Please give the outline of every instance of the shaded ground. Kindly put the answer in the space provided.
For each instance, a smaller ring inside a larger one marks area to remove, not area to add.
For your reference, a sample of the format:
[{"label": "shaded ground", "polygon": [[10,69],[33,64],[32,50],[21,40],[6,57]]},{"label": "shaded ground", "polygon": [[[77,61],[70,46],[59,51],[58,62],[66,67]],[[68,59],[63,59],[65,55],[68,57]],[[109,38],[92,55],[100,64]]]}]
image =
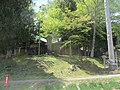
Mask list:
[{"label": "shaded ground", "polygon": [[61,58],[65,61],[72,65],[73,64],[77,65],[77,66],[80,70],[84,70],[86,73],[91,75],[102,74],[101,72],[103,71],[104,67],[101,59],[95,58],[78,58],[78,56],[74,56],[70,57],[66,56],[62,56],[59,58]]},{"label": "shaded ground", "polygon": [[[2,81],[0,81],[0,90],[102,90],[100,89],[104,90],[107,90],[120,89],[119,82],[113,79],[112,81],[112,78],[116,78],[117,80],[120,80],[120,78],[117,79],[118,78],[116,77],[120,77],[120,73],[119,75],[110,75],[93,77],[81,78],[76,78],[60,79],[48,79],[32,80],[27,80],[11,81],[10,80],[9,85],[8,87],[4,87],[4,82]],[[76,82],[78,81],[84,81],[82,82]],[[111,80],[109,79],[107,78],[111,78]],[[88,81],[89,80],[91,81]],[[73,81],[75,82],[72,82]]]},{"label": "shaded ground", "polygon": [[[6,90],[71,90],[77,90],[79,89],[71,89],[72,87],[75,88],[77,88],[79,85],[76,87],[76,85],[68,86],[69,82],[72,81],[77,81],[86,80],[84,81],[90,80],[106,78],[116,77],[120,77],[120,75],[102,76],[100,76],[96,77],[97,74],[98,76],[101,69],[102,71],[103,67],[102,61],[99,60],[101,59],[91,58],[84,58],[82,59],[78,57],[74,56],[71,57],[67,56],[61,56],[57,57],[51,56],[45,56],[39,57],[35,56],[29,57],[31,56],[18,56],[20,57],[15,57],[11,59],[4,60],[0,60],[0,80],[3,80],[1,81],[0,82],[0,90],[5,90],[4,83],[6,70],[6,68],[8,65],[10,69],[9,74],[9,86]],[[76,64],[77,66],[77,71],[72,71],[69,69],[72,64]],[[90,75],[95,75],[94,77],[89,77],[87,76],[92,76]],[[78,77],[88,77],[86,78],[76,78]],[[62,82],[65,81],[66,83],[66,84]],[[65,87],[66,89],[62,88]],[[81,88],[80,90],[82,90]]]},{"label": "shaded ground", "polygon": [[0,60],[0,68],[1,66],[0,71],[0,80],[4,80],[5,78],[5,74],[7,71],[6,72],[6,67],[10,68],[9,69],[9,76],[10,78],[8,79],[13,80],[27,79],[31,79],[35,78],[33,79],[42,78],[55,78],[53,74],[54,73],[48,73],[44,70],[48,69],[46,68],[52,66],[53,64],[53,62],[51,61],[44,61],[44,59],[40,58],[36,58],[28,57],[24,56],[26,57],[21,56],[23,57],[16,57],[12,59],[10,59]]},{"label": "shaded ground", "polygon": [[[102,63],[102,60],[95,58],[82,58],[82,59],[77,56],[71,56],[73,57],[65,56],[60,56],[56,57],[47,55],[39,57],[37,56],[23,56],[13,57],[12,59],[8,59],[0,60],[0,80],[5,80],[6,68],[7,66],[9,69],[9,79],[12,80],[20,80],[43,79],[48,79],[55,78],[53,79],[60,78],[74,78],[87,77],[93,75],[100,75],[104,67]],[[77,66],[77,70],[72,72],[70,68],[72,64],[75,64]]]}]

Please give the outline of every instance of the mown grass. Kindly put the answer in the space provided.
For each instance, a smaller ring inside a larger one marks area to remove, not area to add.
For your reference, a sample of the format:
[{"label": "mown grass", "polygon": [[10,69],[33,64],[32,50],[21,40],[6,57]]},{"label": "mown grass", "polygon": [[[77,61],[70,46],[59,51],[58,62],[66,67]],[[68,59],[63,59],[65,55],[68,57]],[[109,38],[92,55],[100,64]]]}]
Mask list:
[{"label": "mown grass", "polygon": [[[10,66],[9,77],[9,79],[10,81],[15,80],[25,80],[32,79],[30,80],[37,79],[42,79],[59,78],[74,78],[91,76],[95,75],[99,75],[101,74],[100,71],[104,68],[102,60],[101,60],[97,58],[82,58],[82,59],[76,56],[68,57],[70,56],[62,56],[56,57],[47,55],[39,57],[37,56],[25,56],[27,55],[23,56],[14,57],[10,59],[6,59],[0,60],[0,79],[1,81],[5,80],[6,68],[6,66]],[[79,86],[80,90],[107,90],[120,89],[119,83],[118,80],[120,80],[120,78],[112,78],[110,79],[91,80],[83,81],[75,81],[71,83],[72,82],[61,82],[63,81],[57,82],[40,82],[22,83],[9,83],[9,87],[7,88],[4,87],[4,82],[2,83],[0,83],[0,90],[78,90],[76,84]],[[73,64],[77,65],[77,70],[75,71],[71,71],[69,67]]]},{"label": "mown grass", "polygon": [[[70,57],[66,55],[62,56],[58,56],[58,57],[47,55],[39,57],[37,56],[33,56],[23,55],[25,56],[20,56],[14,57],[10,59],[4,59],[0,60],[0,80],[5,80],[6,68],[8,66],[10,66],[9,77],[10,80],[19,80],[38,79],[61,78],[76,78],[85,77],[93,75],[98,75],[102,74],[101,72],[103,69],[104,68],[102,60],[97,58],[81,58],[77,56],[74,56]],[[70,67],[73,63],[74,64],[77,66],[77,70],[76,71],[72,71],[71,72]]]},{"label": "mown grass", "polygon": [[[62,56],[56,57],[47,55],[39,57],[37,56],[29,56],[26,55],[22,56],[14,57],[10,59],[4,59],[0,60],[0,80],[4,80],[5,79],[6,69],[7,66],[10,66],[9,77],[10,80],[19,80],[32,79],[36,79],[53,78],[73,78],[84,77],[92,75],[97,75],[101,74],[99,72],[103,69],[103,65],[101,60],[100,59],[92,58],[84,58],[82,59],[77,56],[71,56],[73,57],[66,56]],[[75,71],[71,71],[70,68],[70,66],[73,64],[77,65],[77,70]]]}]

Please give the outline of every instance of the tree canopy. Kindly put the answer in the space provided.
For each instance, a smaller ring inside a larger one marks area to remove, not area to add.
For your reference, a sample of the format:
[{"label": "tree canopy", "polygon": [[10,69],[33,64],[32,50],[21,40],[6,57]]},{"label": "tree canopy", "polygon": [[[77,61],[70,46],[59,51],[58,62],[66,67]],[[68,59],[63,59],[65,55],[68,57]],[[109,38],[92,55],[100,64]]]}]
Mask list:
[{"label": "tree canopy", "polygon": [[[105,21],[104,4],[103,0],[48,0],[48,4],[44,5],[41,5],[40,8],[39,12],[34,12],[33,7],[32,1],[30,0],[14,0],[10,1],[4,0],[5,1],[0,1],[0,6],[1,10],[0,11],[0,42],[1,40],[0,46],[0,50],[2,51],[10,49],[14,49],[22,46],[22,44],[27,42],[30,40],[34,40],[38,36],[46,38],[48,37],[52,37],[61,40],[61,48],[68,47],[74,48],[78,47],[80,51],[81,50],[84,49],[83,52],[92,57],[101,55],[102,53],[107,51],[107,41],[106,28]],[[109,0],[110,5],[110,9],[112,24],[113,36],[114,42],[114,46],[119,46],[120,38],[119,23],[115,21],[117,20],[119,21],[120,16],[115,14],[115,13],[119,12],[119,0]]]},{"label": "tree canopy", "polygon": [[0,1],[0,6],[1,10],[0,11],[0,43],[1,41],[0,46],[0,50],[5,50],[13,48],[11,49],[13,49],[19,46],[24,42],[25,42],[31,38],[31,34],[34,33],[34,23],[33,16],[34,18],[33,14],[34,14],[32,7],[31,9],[31,0],[14,0],[10,1],[4,0],[2,1]]}]

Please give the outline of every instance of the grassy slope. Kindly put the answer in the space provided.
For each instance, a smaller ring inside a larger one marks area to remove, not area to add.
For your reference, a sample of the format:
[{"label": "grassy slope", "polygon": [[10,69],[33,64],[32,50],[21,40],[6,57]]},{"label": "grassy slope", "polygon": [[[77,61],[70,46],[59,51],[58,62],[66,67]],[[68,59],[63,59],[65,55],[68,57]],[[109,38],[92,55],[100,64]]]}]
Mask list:
[{"label": "grassy slope", "polygon": [[[88,58],[80,59],[79,57],[75,56],[70,57],[68,56],[61,56],[57,57],[51,56],[45,56],[39,57],[35,56],[29,57],[31,56],[20,56],[18,57],[14,57],[13,59],[7,60],[0,60],[0,80],[4,80],[5,78],[5,69],[6,71],[5,67],[7,66],[11,66],[11,71],[9,72],[9,76],[11,80],[29,79],[33,79],[50,78],[70,78],[85,77],[91,75],[98,75],[99,73],[99,71],[101,71],[103,67],[102,62],[101,60],[93,58]],[[69,69],[72,64],[76,64],[77,66],[77,71],[72,71]]]},{"label": "grassy slope", "polygon": [[[54,64],[49,68],[47,72],[49,73],[53,72],[54,76],[58,78],[68,78],[73,77],[73,78],[77,77],[75,78],[80,77],[85,77],[89,75],[95,75],[99,74],[99,70],[104,67],[103,66],[103,65],[97,61],[97,59],[88,58],[84,59],[81,60],[79,57],[71,57],[71,58],[67,56],[61,57],[56,57],[58,58],[54,57],[52,57],[48,56],[50,57],[45,57],[45,59],[43,60],[50,61],[54,62]],[[77,71],[72,71],[71,72],[70,67],[72,64],[76,64],[77,66]]]}]

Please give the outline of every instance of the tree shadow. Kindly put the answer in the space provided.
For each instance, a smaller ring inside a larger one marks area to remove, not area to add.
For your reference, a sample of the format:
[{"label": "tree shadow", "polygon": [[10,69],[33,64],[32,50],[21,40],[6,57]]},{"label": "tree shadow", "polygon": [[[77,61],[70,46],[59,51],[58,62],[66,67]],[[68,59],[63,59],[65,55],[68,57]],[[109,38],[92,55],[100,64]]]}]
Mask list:
[{"label": "tree shadow", "polygon": [[81,60],[81,62],[75,64],[79,64],[77,65],[81,70],[85,70],[85,72],[92,75],[96,74],[100,74],[101,70],[103,69],[101,68],[94,64],[96,63],[92,62],[91,62],[87,60],[88,61]]},{"label": "tree shadow", "polygon": [[[0,75],[0,80],[4,80],[5,80],[5,76],[6,72],[8,72],[9,76],[9,85],[7,89],[8,90],[22,90],[20,89],[25,90],[27,89],[32,90],[62,90],[59,88],[62,88],[63,82],[62,82],[63,80],[62,79],[56,80],[57,78],[53,75],[55,74],[51,72],[51,73],[46,72],[48,68],[49,68],[55,63],[51,61],[44,60],[44,57],[40,57],[36,58],[27,56],[28,57],[25,57],[21,56],[23,57],[11,58],[13,59],[0,60],[0,73],[3,73],[1,74]],[[0,82],[0,90],[5,90],[4,83],[4,81],[2,82]],[[7,68],[10,71],[6,71],[6,70],[6,66]],[[40,79],[42,81],[39,81]],[[30,82],[28,81],[31,80]],[[53,78],[53,82],[52,80]],[[37,79],[38,81],[36,81]],[[20,81],[22,82],[19,82]]]},{"label": "tree shadow", "polygon": [[[60,56],[62,59],[63,60],[67,62],[72,65],[74,64],[78,67],[78,71],[80,68],[80,70],[84,70],[87,74],[91,75],[102,74],[101,72],[103,71],[103,68],[100,67],[95,64],[92,60],[91,58],[91,62],[88,58],[79,58],[75,56],[70,57],[68,56]],[[102,64],[102,61],[97,59],[96,59],[99,64]]]},{"label": "tree shadow", "polygon": [[36,59],[32,57],[28,57],[30,56],[26,57],[20,57],[9,59],[4,60],[0,60],[0,74],[1,72],[0,78],[1,80],[5,80],[5,74],[8,73],[9,73],[9,79],[12,80],[22,80],[29,79],[27,80],[32,79],[43,79],[48,78],[46,79],[51,78],[56,78],[52,72],[50,73],[47,72],[47,69],[53,65],[53,62],[51,61],[46,61],[42,58]]}]

